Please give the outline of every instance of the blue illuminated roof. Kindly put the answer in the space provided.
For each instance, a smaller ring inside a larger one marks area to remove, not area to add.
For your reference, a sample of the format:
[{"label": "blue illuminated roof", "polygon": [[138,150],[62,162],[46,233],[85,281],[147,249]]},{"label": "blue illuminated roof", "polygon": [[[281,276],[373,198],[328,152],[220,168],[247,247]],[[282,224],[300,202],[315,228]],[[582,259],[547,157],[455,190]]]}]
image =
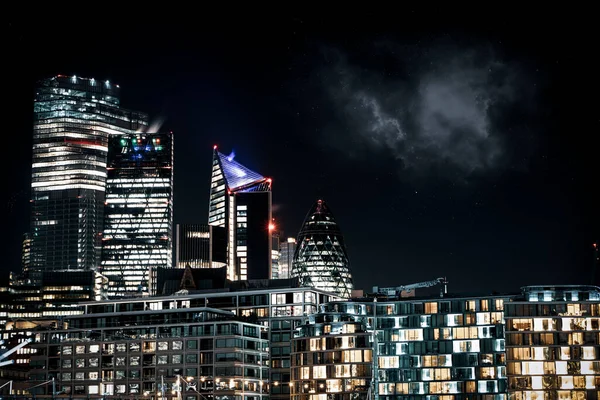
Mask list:
[{"label": "blue illuminated roof", "polygon": [[217,151],[220,162],[229,190],[235,191],[236,189],[264,181],[266,178],[233,160],[234,154],[227,156]]}]

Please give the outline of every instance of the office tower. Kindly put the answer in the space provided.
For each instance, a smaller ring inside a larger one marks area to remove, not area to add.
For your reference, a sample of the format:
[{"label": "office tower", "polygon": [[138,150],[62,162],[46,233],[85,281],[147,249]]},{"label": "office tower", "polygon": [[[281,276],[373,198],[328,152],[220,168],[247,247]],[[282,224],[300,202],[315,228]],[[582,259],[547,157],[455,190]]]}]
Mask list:
[{"label": "office tower", "polygon": [[226,227],[228,242],[228,280],[267,279],[271,278],[271,259],[272,207],[271,186],[272,180],[252,171],[234,160],[234,152],[227,156],[219,152],[215,145],[213,155],[209,209],[209,225]]},{"label": "office tower", "polygon": [[188,266],[192,268],[220,268],[227,265],[227,241],[225,228],[217,226],[198,224],[177,224],[175,241],[176,245],[176,255],[175,268],[184,268]]},{"label": "office tower", "polygon": [[309,211],[298,235],[298,240],[290,273],[290,277],[299,277],[301,286],[308,286],[335,293],[342,298],[349,298],[353,287],[353,283],[349,268],[349,263],[343,237],[330,209],[323,200],[318,200]]},{"label": "office tower", "polygon": [[280,236],[279,232],[272,229],[272,243],[271,248],[272,255],[271,259],[272,263],[271,272],[271,279],[281,279],[280,272],[280,267],[279,263],[280,257]]},{"label": "office tower", "polygon": [[37,89],[34,106],[33,151],[32,169],[31,268],[39,280],[42,271],[70,269],[96,269],[100,264],[100,236],[103,226],[108,138],[112,135],[134,132],[147,124],[147,115],[121,108],[119,104],[119,86],[109,82],[72,76],[59,75],[42,81]]},{"label": "office tower", "polygon": [[290,272],[296,247],[296,239],[290,237],[280,243],[279,271],[279,279],[288,279],[290,276]]},{"label": "office tower", "polygon": [[597,400],[600,387],[600,287],[592,286],[576,286],[530,286],[522,288],[522,295],[505,305],[507,361],[508,391],[511,400],[546,399],[570,399]]},{"label": "office tower", "polygon": [[173,178],[173,135],[169,133],[139,133],[137,134],[114,135],[109,138],[108,165],[108,175],[106,183],[106,199],[104,231],[102,237],[102,272],[110,281],[106,292],[109,297],[149,294],[149,275],[152,268],[172,268]]}]

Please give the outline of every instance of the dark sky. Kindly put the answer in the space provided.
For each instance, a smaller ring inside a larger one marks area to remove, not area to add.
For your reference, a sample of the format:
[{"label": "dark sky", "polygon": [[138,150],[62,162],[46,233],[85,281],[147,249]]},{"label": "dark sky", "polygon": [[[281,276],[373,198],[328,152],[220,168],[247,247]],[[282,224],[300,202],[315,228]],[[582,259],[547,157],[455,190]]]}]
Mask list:
[{"label": "dark sky", "polygon": [[393,286],[447,276],[450,291],[513,292],[528,284],[588,284],[592,273],[591,243],[600,238],[598,203],[598,71],[583,19],[576,28],[564,28],[568,16],[496,12],[493,20],[459,18],[442,11],[431,10],[384,17],[370,14],[332,19],[324,17],[233,18],[229,16],[154,23],[123,18],[118,22],[109,17],[92,30],[87,19],[27,18],[4,24],[5,153],[11,157],[5,168],[2,196],[2,276],[19,269],[20,235],[28,229],[33,89],[37,79],[63,73],[108,80],[121,85],[123,106],[165,119],[163,128],[175,132],[175,222],[206,222],[211,154],[214,143],[225,153],[235,150],[237,161],[272,179],[275,217],[285,236],[295,236],[309,207],[320,197],[329,204],[345,236],[356,287],[370,289],[372,285]]}]

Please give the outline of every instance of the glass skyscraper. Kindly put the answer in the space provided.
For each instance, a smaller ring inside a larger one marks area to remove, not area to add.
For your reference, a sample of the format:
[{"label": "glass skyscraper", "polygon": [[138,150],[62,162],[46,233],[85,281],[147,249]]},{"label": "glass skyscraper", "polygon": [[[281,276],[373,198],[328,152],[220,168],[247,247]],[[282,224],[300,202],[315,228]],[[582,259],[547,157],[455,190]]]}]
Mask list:
[{"label": "glass skyscraper", "polygon": [[119,104],[119,87],[109,82],[72,76],[59,75],[42,81],[37,89],[34,106],[33,150],[32,167],[31,268],[33,278],[39,280],[42,271],[51,270],[96,269],[100,263],[100,235],[103,226],[108,138],[114,134],[132,133],[148,124],[145,114],[122,109]]},{"label": "glass skyscraper", "polygon": [[233,153],[228,156],[218,152],[215,145],[213,155],[209,209],[209,225],[226,227],[228,242],[228,265],[227,276],[229,280],[271,279],[272,251],[272,205],[271,186],[272,180],[261,175],[236,162]]},{"label": "glass skyscraper", "polygon": [[108,169],[104,231],[102,237],[102,273],[110,280],[107,292],[108,297],[137,295],[150,292],[148,281],[150,268],[172,268],[173,180],[173,135],[169,133],[140,133],[138,134],[116,135],[109,137]]},{"label": "glass skyscraper", "polygon": [[288,279],[290,275],[290,272],[296,247],[296,238],[287,238],[287,240],[280,242],[279,272],[279,279]]},{"label": "glass skyscraper", "polygon": [[343,237],[330,209],[323,200],[318,200],[308,212],[298,236],[298,242],[295,252],[290,277],[299,277],[301,286],[308,286],[335,293],[342,298],[350,298],[353,287],[353,283],[349,268],[349,263]]},{"label": "glass skyscraper", "polygon": [[272,229],[274,227],[271,227],[272,243],[272,258],[271,275],[270,279],[281,279],[280,272],[280,267],[279,262],[281,253],[280,252],[280,234]]}]

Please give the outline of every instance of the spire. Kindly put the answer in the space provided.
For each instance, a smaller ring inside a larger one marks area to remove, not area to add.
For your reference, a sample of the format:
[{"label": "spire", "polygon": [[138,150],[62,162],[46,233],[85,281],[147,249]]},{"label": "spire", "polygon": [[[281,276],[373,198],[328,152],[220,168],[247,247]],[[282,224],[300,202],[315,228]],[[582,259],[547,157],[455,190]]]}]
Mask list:
[{"label": "spire", "polygon": [[187,264],[184,270],[180,284],[180,290],[192,290],[196,289],[196,286],[195,281],[193,277],[192,270],[189,264]]}]

